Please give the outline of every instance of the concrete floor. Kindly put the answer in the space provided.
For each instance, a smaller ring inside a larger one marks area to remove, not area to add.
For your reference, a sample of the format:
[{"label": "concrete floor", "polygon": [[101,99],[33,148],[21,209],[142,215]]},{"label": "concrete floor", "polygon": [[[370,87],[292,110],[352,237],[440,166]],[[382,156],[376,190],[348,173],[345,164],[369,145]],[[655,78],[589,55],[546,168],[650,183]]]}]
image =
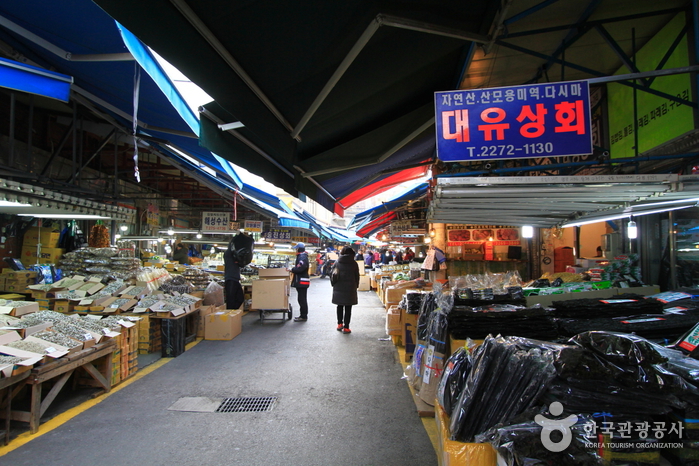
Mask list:
[{"label": "concrete floor", "polygon": [[[47,432],[40,431],[29,442],[0,449],[0,464],[13,465],[213,465],[231,464],[250,465],[401,465],[436,465],[437,461],[433,446],[418,415],[393,343],[385,341],[384,310],[375,292],[360,292],[359,305],[353,308],[352,334],[344,335],[336,331],[335,306],[331,304],[331,287],[328,279],[313,278],[309,293],[309,321],[302,323],[287,321],[260,321],[256,312],[243,316],[243,332],[231,341],[203,341],[161,367],[115,391],[101,402]],[[167,410],[182,397],[220,397],[277,396],[276,406],[270,412],[226,413],[203,413]],[[295,317],[299,312],[294,289],[291,298]]]}]

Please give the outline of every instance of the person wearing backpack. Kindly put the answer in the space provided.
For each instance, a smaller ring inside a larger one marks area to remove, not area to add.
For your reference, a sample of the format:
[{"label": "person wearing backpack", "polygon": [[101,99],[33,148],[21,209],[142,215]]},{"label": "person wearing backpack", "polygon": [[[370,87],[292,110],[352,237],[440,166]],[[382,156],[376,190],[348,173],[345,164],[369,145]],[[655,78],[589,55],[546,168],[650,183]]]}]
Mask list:
[{"label": "person wearing backpack", "polygon": [[342,249],[341,254],[333,268],[329,278],[333,287],[332,303],[337,305],[337,330],[345,334],[351,333],[350,326],[352,306],[358,304],[358,298],[357,291],[359,284],[359,267],[354,259],[355,253],[351,247],[347,246]]},{"label": "person wearing backpack", "polygon": [[224,253],[224,288],[226,304],[226,309],[239,309],[244,301],[244,292],[240,282],[241,276],[240,269],[248,265],[252,259],[252,250],[254,243],[254,239],[250,236],[240,233],[230,240],[228,247]]},{"label": "person wearing backpack", "polygon": [[296,322],[303,322],[307,321],[308,315],[308,311],[307,294],[310,283],[309,270],[309,261],[307,253],[305,251],[305,244],[300,242],[293,247],[297,250],[297,254],[295,264],[290,270],[294,275],[291,285],[292,287],[296,288],[297,292],[298,303],[300,308],[300,315],[293,320]]}]

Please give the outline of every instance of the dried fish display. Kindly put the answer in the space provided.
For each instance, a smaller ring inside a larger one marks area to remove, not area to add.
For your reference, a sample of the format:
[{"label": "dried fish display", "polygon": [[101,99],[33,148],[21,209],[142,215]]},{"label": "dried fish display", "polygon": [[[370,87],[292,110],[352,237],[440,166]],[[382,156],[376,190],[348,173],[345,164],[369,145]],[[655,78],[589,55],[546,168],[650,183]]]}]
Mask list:
[{"label": "dried fish display", "polygon": [[26,359],[25,358],[17,357],[10,356],[0,355],[0,364],[17,364],[22,362]]},{"label": "dried fish display", "polygon": [[25,351],[27,351],[39,354],[44,354],[47,347],[36,342],[23,340],[14,341],[4,344],[6,346]]},{"label": "dried fish display", "polygon": [[203,270],[189,267],[180,275],[183,277],[194,286],[195,289],[204,289],[209,283],[212,279],[211,274]]},{"label": "dried fish display", "polygon": [[117,331],[120,330],[120,326],[118,324],[115,326],[111,326],[110,321],[106,321],[103,319],[97,320],[86,316],[82,316],[79,320],[79,326],[88,330],[94,333],[102,333],[103,328],[108,328],[111,330],[116,329]]},{"label": "dried fish display", "polygon": [[81,341],[86,341],[92,339],[92,336],[88,332],[88,330],[80,326],[67,322],[59,322],[52,326],[53,330],[62,333],[71,338]]},{"label": "dried fish display", "polygon": [[18,322],[12,325],[17,328],[27,328],[47,322],[55,323],[62,322],[71,322],[72,318],[64,314],[53,311],[46,310],[24,315]]},{"label": "dried fish display", "polygon": [[72,348],[78,346],[82,346],[82,343],[59,332],[51,330],[46,330],[33,334],[32,336],[54,344],[69,348]]},{"label": "dried fish display", "polygon": [[175,276],[166,282],[161,285],[160,289],[166,292],[171,293],[189,293],[194,291],[194,286],[185,277],[181,276]]}]

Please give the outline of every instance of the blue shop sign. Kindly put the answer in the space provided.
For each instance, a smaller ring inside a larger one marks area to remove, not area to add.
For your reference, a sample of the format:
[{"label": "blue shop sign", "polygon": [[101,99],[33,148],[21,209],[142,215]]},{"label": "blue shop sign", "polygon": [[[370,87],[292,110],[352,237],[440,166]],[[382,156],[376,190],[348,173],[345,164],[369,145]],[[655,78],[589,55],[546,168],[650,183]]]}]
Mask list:
[{"label": "blue shop sign", "polygon": [[571,81],[498,88],[448,91],[435,93],[437,156],[441,161],[477,161],[592,154],[592,146],[588,81]]}]

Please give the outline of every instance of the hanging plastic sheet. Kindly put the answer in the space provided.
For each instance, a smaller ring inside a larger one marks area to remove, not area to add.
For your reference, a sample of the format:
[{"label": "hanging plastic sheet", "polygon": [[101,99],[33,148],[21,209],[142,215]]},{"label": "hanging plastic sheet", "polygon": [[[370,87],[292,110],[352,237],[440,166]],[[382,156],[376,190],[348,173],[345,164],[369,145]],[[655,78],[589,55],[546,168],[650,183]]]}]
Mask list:
[{"label": "hanging plastic sheet", "polygon": [[555,310],[555,317],[569,318],[624,317],[647,314],[663,314],[663,303],[655,299],[633,294],[625,294],[606,299],[592,298],[558,301],[553,301],[552,306]]},{"label": "hanging plastic sheet", "polygon": [[587,319],[583,318],[567,319],[555,319],[560,336],[570,337],[587,331],[596,330],[636,334],[648,339],[664,341],[668,344],[678,338],[694,326],[699,319],[699,311],[687,309],[681,314],[666,313],[662,315],[654,314],[647,314],[631,316]]},{"label": "hanging plastic sheet", "polygon": [[460,395],[452,413],[450,428],[452,439],[466,442],[472,441],[475,436],[500,423],[505,423],[518,414],[531,407],[545,387],[555,375],[553,352],[535,345],[521,345],[523,339],[507,339],[500,337],[494,338],[489,336],[475,352],[473,368]]},{"label": "hanging plastic sheet", "polygon": [[448,416],[450,416],[460,394],[471,371],[473,362],[471,355],[465,347],[460,347],[447,359],[443,373],[437,389],[437,400]]},{"label": "hanging plastic sheet", "polygon": [[530,308],[509,304],[491,304],[475,307],[455,305],[449,316],[449,330],[454,339],[465,339],[469,337],[475,339],[483,339],[489,334],[499,334],[505,336],[520,336],[544,340],[555,340],[559,333],[558,327],[552,317],[552,310],[538,305]]},{"label": "hanging plastic sheet", "polygon": [[561,452],[553,452],[546,448],[541,440],[542,436],[542,426],[533,421],[493,428],[475,438],[477,442],[487,442],[491,443],[507,466],[534,466],[545,465],[568,466],[600,466],[606,464],[595,449],[587,447],[591,441],[586,438],[585,425],[592,421],[590,417],[578,416],[577,423],[570,427],[571,437],[571,444]]}]

